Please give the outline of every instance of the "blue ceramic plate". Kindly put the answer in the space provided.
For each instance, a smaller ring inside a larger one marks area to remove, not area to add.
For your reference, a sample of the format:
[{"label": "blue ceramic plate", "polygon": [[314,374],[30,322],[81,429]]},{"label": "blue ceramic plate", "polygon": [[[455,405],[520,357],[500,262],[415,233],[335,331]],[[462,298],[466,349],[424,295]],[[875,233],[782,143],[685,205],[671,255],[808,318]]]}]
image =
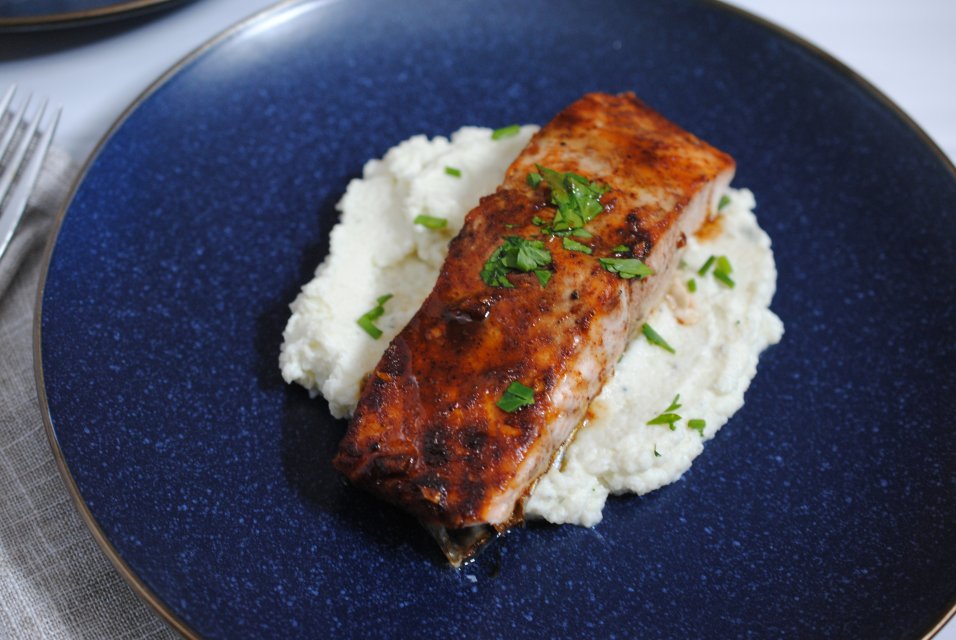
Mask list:
[{"label": "blue ceramic plate", "polygon": [[0,0],[0,29],[31,30],[74,26],[132,16],[162,8],[166,6],[183,0]]},{"label": "blue ceramic plate", "polygon": [[[107,552],[139,591],[184,633],[213,637],[889,637],[920,638],[946,617],[956,599],[954,405],[956,386],[956,183],[953,167],[901,113],[843,67],[773,28],[712,1],[407,2],[352,1],[286,3],[220,38],[166,76],[124,116],[89,165],[64,216],[48,265],[39,318],[40,386],[54,447],[78,503]],[[335,203],[365,161],[414,133],[447,134],[464,124],[542,123],[587,90],[634,91],[664,114],[737,157],[737,183],[756,192],[760,221],[773,238],[780,277],[774,308],[787,325],[784,342],[766,352],[746,403],[680,482],[645,497],[612,498],[596,529],[535,525],[516,530],[461,572],[448,569],[428,535],[409,517],[344,484],[329,465],[345,423],[331,419],[324,402],[282,382],[276,362],[288,305],[326,252]]]}]

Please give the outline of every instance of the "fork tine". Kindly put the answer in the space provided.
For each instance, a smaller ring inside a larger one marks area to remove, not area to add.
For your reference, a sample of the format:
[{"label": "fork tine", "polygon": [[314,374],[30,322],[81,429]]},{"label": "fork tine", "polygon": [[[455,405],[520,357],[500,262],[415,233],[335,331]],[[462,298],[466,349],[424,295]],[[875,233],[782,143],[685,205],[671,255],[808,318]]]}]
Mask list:
[{"label": "fork tine", "polygon": [[[21,105],[18,111],[13,115],[13,119],[9,122],[0,139],[0,161],[5,156],[18,128],[22,121],[28,105],[32,97],[31,93]],[[8,104],[13,95],[13,92],[9,90],[4,99]],[[6,105],[4,109],[2,113],[6,111]]]},{"label": "fork tine", "polygon": [[17,86],[13,83],[7,90],[4,96],[0,101],[0,117],[5,114],[16,91]]},{"label": "fork tine", "polygon": [[31,143],[46,109],[47,104],[47,100],[44,100],[24,135],[21,138],[2,176],[0,176],[0,204],[5,199],[7,192],[22,164]]},{"label": "fork tine", "polygon": [[[0,214],[0,260],[3,255],[23,214],[49,148],[60,117],[61,109],[57,109],[40,138],[22,170],[21,177],[14,188],[9,200]],[[39,126],[48,102],[44,100],[23,140],[16,151],[16,156],[0,182],[0,202],[1,204],[9,185],[2,182],[7,180],[8,175],[11,183],[21,163]]]}]

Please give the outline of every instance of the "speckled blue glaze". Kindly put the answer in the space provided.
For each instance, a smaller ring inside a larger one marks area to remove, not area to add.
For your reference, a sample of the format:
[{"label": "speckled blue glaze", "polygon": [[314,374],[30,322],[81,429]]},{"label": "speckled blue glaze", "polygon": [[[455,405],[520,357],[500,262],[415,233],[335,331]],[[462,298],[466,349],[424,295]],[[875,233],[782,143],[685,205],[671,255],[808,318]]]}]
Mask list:
[{"label": "speckled blue glaze", "polygon": [[[920,637],[956,602],[956,450],[952,433],[956,398],[956,186],[953,170],[890,108],[819,55],[725,8],[705,2],[403,2],[352,1],[288,6],[220,41],[163,83],[129,115],[93,161],[63,220],[42,297],[42,364],[54,435],[83,498],[113,547],[147,588],[197,634],[210,637],[472,637],[489,638]],[[787,324],[784,341],[766,353],[745,404],[681,481],[650,495],[609,500],[603,523],[593,529],[536,525],[514,531],[461,572],[448,569],[428,536],[410,518],[343,484],[328,464],[345,425],[330,418],[325,403],[281,382],[276,360],[289,304],[326,251],[336,201],[366,160],[414,133],[446,134],[464,124],[541,123],[588,90],[635,91],[658,110],[737,157],[739,184],[755,191],[761,223],[773,237],[780,277],[774,308]]]}]

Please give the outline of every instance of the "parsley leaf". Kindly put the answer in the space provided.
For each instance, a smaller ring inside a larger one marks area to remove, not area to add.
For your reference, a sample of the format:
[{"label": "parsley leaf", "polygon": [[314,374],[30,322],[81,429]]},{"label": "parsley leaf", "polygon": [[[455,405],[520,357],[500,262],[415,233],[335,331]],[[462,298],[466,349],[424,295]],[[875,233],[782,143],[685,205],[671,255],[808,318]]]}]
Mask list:
[{"label": "parsley leaf", "polygon": [[690,293],[695,293],[697,289],[697,284],[695,279],[694,278],[690,278],[687,282],[686,284],[687,288]]},{"label": "parsley leaf", "polygon": [[462,173],[460,169],[446,165],[445,170],[445,174],[455,177],[461,177]]},{"label": "parsley leaf", "polygon": [[391,294],[386,294],[377,298],[377,305],[357,319],[357,324],[374,339],[380,338],[383,332],[373,323],[379,318],[384,315],[385,311],[383,305],[394,296]]},{"label": "parsley leaf", "polygon": [[718,206],[718,211],[721,210],[729,204],[731,200],[728,195],[724,194],[720,198]]},{"label": "parsley leaf", "polygon": [[497,129],[492,132],[491,137],[493,140],[497,140],[514,136],[518,134],[520,130],[520,125],[516,124],[506,126]]},{"label": "parsley leaf", "polygon": [[714,277],[725,285],[729,288],[735,288],[735,282],[728,274],[724,272],[719,270],[714,270]]},{"label": "parsley leaf", "polygon": [[546,287],[546,286],[552,275],[551,271],[544,269],[535,269],[534,273],[538,280],[542,288]]},{"label": "parsley leaf", "polygon": [[726,256],[719,256],[717,259],[717,264],[713,273],[714,277],[725,285],[731,288],[735,287],[735,283],[729,274],[734,270]]},{"label": "parsley leaf", "polygon": [[717,257],[717,262],[715,270],[719,270],[724,272],[728,274],[732,272],[733,269],[729,261],[725,256],[722,255]]},{"label": "parsley leaf", "polygon": [[515,259],[516,266],[519,270],[527,272],[547,264],[551,263],[551,254],[546,248],[545,250],[543,241],[533,241],[523,240],[518,247]]},{"label": "parsley leaf", "polygon": [[676,353],[675,349],[668,344],[665,339],[661,336],[648,324],[644,323],[642,327],[642,332],[649,342],[673,354]]},{"label": "parsley leaf", "polygon": [[598,258],[601,265],[608,271],[616,274],[620,277],[625,279],[638,278],[643,278],[654,274],[654,271],[640,260],[633,258]]},{"label": "parsley leaf", "polygon": [[431,216],[426,214],[420,214],[414,218],[413,223],[421,225],[432,230],[439,230],[447,227],[448,221],[444,218]]},{"label": "parsley leaf", "polygon": [[646,423],[649,425],[668,425],[671,430],[676,430],[676,423],[682,419],[682,417],[675,413],[662,413]]},{"label": "parsley leaf", "polygon": [[730,275],[733,270],[732,266],[726,256],[715,256],[711,255],[698,271],[698,275],[705,276],[712,265],[714,266],[713,277],[729,288],[735,288],[735,283]]},{"label": "parsley leaf", "polygon": [[551,202],[557,209],[549,230],[553,234],[560,235],[581,228],[604,210],[599,198],[609,190],[608,186],[593,182],[582,176],[573,172],[561,173],[538,164],[538,174],[529,174],[528,181],[532,185],[532,175],[540,176],[532,186],[537,187],[542,180],[551,188]]},{"label": "parsley leaf", "polygon": [[678,393],[674,398],[669,406],[664,410],[667,412],[671,412],[676,410],[682,407],[680,403],[680,396]]},{"label": "parsley leaf", "polygon": [[[676,425],[682,418],[676,411],[681,408],[680,400],[680,396],[678,393],[664,412],[647,422],[648,425],[667,425],[671,431],[676,430]],[[704,438],[704,430],[706,426],[706,421],[702,419],[690,419],[687,423],[687,427],[692,430],[698,431],[701,437]],[[656,450],[655,444],[655,455],[659,455]]]},{"label": "parsley leaf", "polygon": [[495,405],[506,412],[511,413],[524,406],[529,406],[534,404],[534,390],[517,381],[513,381],[507,388],[501,398]]},{"label": "parsley leaf", "polygon": [[592,254],[592,248],[569,237],[564,237],[562,240],[563,247],[567,250],[581,252],[589,255]]},{"label": "parsley leaf", "polygon": [[514,286],[507,277],[509,273],[515,271],[527,273],[533,271],[543,288],[550,278],[550,271],[541,268],[552,263],[552,257],[542,241],[530,240],[515,236],[505,237],[504,243],[495,250],[484,265],[480,273],[482,280],[490,286],[509,288]]},{"label": "parsley leaf", "polygon": [[679,402],[680,397],[678,393],[664,412],[646,423],[649,425],[668,425],[671,430],[675,430],[677,422],[683,418],[674,412],[682,406]]}]

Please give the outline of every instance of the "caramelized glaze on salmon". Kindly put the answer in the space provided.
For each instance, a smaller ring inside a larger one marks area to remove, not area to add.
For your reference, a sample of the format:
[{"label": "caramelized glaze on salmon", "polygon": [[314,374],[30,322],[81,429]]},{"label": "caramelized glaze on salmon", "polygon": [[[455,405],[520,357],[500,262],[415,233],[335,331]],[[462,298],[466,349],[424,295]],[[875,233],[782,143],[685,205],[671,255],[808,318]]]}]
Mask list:
[{"label": "caramelized glaze on salmon", "polygon": [[[523,500],[584,417],[590,403],[610,377],[631,333],[662,295],[670,281],[686,237],[700,226],[734,173],[734,160],[644,106],[634,95],[588,94],[564,110],[537,133],[509,168],[501,186],[467,215],[461,233],[454,239],[434,289],[406,327],[392,341],[366,383],[334,464],[350,481],[411,512],[432,529],[454,530],[486,524],[501,530],[521,519]],[[611,188],[599,198],[604,210],[586,225],[591,255],[563,248],[562,238],[542,233],[541,219],[550,221],[555,213],[548,186],[530,187],[525,178],[540,165],[559,172],[573,172]],[[484,265],[507,236],[542,240],[552,256],[550,281],[543,287],[534,273],[509,273],[513,288],[490,286],[479,276]],[[655,271],[653,276],[626,280],[604,268],[598,258],[616,256],[621,244]],[[514,380],[534,389],[534,404],[507,413],[496,405]]]}]

